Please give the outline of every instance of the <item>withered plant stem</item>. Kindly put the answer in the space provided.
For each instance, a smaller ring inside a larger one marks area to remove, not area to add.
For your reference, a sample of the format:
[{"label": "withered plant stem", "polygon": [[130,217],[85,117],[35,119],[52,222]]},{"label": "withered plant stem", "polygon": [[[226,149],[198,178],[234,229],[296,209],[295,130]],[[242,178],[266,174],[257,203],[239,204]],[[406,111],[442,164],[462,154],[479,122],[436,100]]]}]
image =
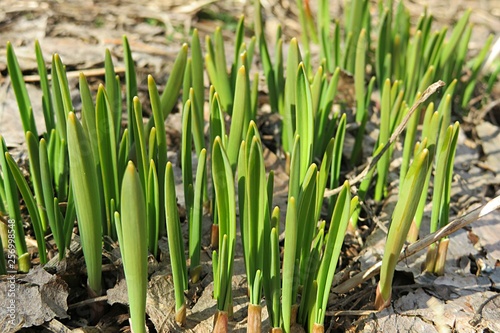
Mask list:
[{"label": "withered plant stem", "polygon": [[184,304],[175,314],[175,319],[176,323],[180,326],[184,326],[186,322],[186,305]]},{"label": "withered plant stem", "polygon": [[425,265],[425,271],[431,273],[431,275],[434,271],[437,258],[437,251],[438,251],[437,247],[437,243],[435,243],[430,245],[427,251]]},{"label": "withered plant stem", "polygon": [[414,219],[411,225],[407,236],[407,240],[409,243],[413,243],[417,241],[419,234],[419,229],[416,224],[415,221]]},{"label": "withered plant stem", "polygon": [[219,249],[218,248],[219,240],[219,225],[213,224],[211,228],[211,248],[215,250]]},{"label": "withered plant stem", "polygon": [[261,310],[262,310],[260,305],[250,304],[248,306],[247,331],[249,333],[261,333]]},{"label": "withered plant stem", "polygon": [[293,304],[291,310],[291,314],[290,323],[292,327],[296,322],[297,324],[297,318],[299,306],[299,304]]},{"label": "withered plant stem", "polygon": [[314,323],[314,324],[312,328],[312,333],[324,333],[324,326],[325,325],[321,324]]},{"label": "withered plant stem", "polygon": [[217,310],[214,316],[214,324],[213,333],[227,333],[228,331],[228,313],[224,311]]},{"label": "withered plant stem", "polygon": [[375,309],[379,311],[389,306],[391,302],[391,298],[392,292],[391,293],[388,298],[389,299],[384,299],[380,290],[380,284],[378,284],[377,287],[376,292],[376,296],[374,304]]},{"label": "withered plant stem", "polygon": [[[105,306],[103,302],[93,302],[89,304],[90,312],[90,316],[89,321],[92,325],[97,324],[104,314]],[[87,290],[89,298],[94,299],[102,295],[100,290],[97,294],[87,283]]]},{"label": "withered plant stem", "polygon": [[444,272],[447,254],[449,242],[449,238],[445,238],[440,241],[438,247],[437,251],[437,255],[434,270],[434,274],[438,276],[440,276],[444,275]]}]

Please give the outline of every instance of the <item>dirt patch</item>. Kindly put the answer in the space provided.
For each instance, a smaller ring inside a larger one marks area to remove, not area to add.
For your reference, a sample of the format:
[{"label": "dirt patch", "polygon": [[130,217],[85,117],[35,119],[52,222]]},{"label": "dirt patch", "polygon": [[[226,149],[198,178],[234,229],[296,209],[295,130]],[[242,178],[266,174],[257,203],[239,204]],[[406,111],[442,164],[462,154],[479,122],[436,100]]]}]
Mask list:
[{"label": "dirt patch", "polygon": [[[227,54],[235,53],[232,49],[235,27],[240,14],[246,14],[251,27],[252,5],[243,1],[141,1],[51,1],[3,0],[0,5],[0,131],[15,159],[26,159],[23,131],[10,81],[7,75],[5,43],[9,40],[13,45],[27,81],[37,125],[43,129],[41,92],[37,78],[34,42],[38,39],[49,64],[51,53],[58,53],[66,65],[75,108],[81,109],[77,87],[79,72],[85,72],[94,92],[103,79],[103,62],[105,50],[109,49],[117,67],[117,73],[123,77],[122,36],[126,35],[130,42],[137,71],[140,98],[145,102],[147,93],[146,76],[151,73],[162,90],[182,43],[190,41],[189,34],[193,28],[199,29],[201,39],[213,33],[216,26],[223,26]],[[500,282],[499,272],[500,244],[496,235],[500,234],[500,213],[497,212],[452,235],[445,277],[436,279],[421,273],[422,252],[399,264],[393,303],[390,308],[378,313],[368,310],[375,296],[375,280],[368,281],[347,293],[331,295],[326,326],[330,332],[357,331],[369,332],[418,331],[500,331],[498,314]],[[62,265],[49,266],[48,271],[37,269],[25,276],[19,276],[19,293],[27,303],[19,303],[25,326],[35,326],[28,331],[39,332],[47,329],[60,332],[93,331],[85,329],[90,304],[85,297],[82,252],[75,236],[71,257]],[[500,88],[497,84],[484,107],[473,109],[464,122],[456,159],[456,178],[453,185],[452,206],[455,215],[461,215],[499,193],[500,142],[499,137]],[[368,216],[358,233],[347,235],[335,284],[340,284],[381,259],[386,228],[391,207],[391,195],[383,207],[372,206],[373,216]],[[489,33],[500,34],[500,4],[494,1],[433,2],[427,6],[437,20],[437,26],[456,22],[465,8],[473,7],[471,21],[475,26],[471,46],[471,55],[479,51]],[[107,304],[108,313],[94,326],[104,332],[128,331],[128,313],[119,253],[116,249],[105,253],[105,283],[108,293],[92,302]],[[150,262],[151,276],[148,304],[149,329],[163,332],[180,330],[167,316],[173,308],[172,285],[166,260],[156,262],[153,257]],[[204,238],[203,279],[188,292],[189,306],[187,332],[211,332],[215,302],[212,298],[211,254],[208,237]],[[265,120],[259,126],[269,139],[266,155],[266,168],[275,170],[276,204],[285,207],[287,181],[285,161],[276,154],[273,137],[277,121],[265,112],[267,105],[266,92],[263,87],[261,102]],[[272,42],[277,25],[281,23],[286,41],[299,34],[298,13],[293,1],[263,1],[267,35]],[[238,244],[233,288],[235,300],[234,319],[230,326],[236,331],[246,331],[246,285],[241,245]],[[169,159],[173,161],[179,178],[178,145],[180,134],[180,116],[173,114],[169,123]],[[415,21],[424,9],[424,1],[405,2]],[[352,82],[348,77],[340,89],[352,97]],[[342,18],[343,9],[339,2],[331,8],[333,16]],[[168,247],[163,240],[161,258],[168,257]],[[208,236],[210,220],[206,217],[204,234]],[[182,186],[177,186],[178,196],[183,199]],[[0,311],[0,327],[6,314]]]}]

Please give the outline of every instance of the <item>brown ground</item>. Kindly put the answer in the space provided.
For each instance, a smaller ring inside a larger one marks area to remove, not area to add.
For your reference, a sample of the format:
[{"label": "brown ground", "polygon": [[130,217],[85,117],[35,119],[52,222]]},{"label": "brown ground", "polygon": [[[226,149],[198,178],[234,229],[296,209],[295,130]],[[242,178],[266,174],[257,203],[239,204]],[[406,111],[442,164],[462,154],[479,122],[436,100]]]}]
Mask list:
[{"label": "brown ground", "polygon": [[[27,79],[34,110],[41,110],[33,47],[35,39],[39,40],[48,62],[52,53],[59,53],[68,70],[75,96],[75,108],[79,108],[76,86],[78,73],[83,70],[95,86],[102,79],[104,52],[109,47],[117,66],[123,66],[121,40],[125,33],[129,39],[138,71],[139,89],[144,94],[146,74],[153,74],[159,85],[163,84],[182,42],[188,42],[190,29],[197,28],[202,36],[213,33],[216,26],[222,26],[230,49],[237,19],[243,12],[251,25],[253,7],[246,1],[180,1],[176,0],[48,1],[2,0],[0,6],[0,131],[5,138],[10,149],[24,159],[23,134],[6,68],[5,45],[8,40],[12,43]],[[408,331],[500,332],[499,298],[494,298],[500,290],[500,269],[495,267],[500,259],[500,213],[496,212],[452,236],[446,275],[437,279],[420,275],[421,252],[400,265],[399,270],[411,273],[399,274],[396,281],[401,285],[395,288],[393,305],[379,314],[364,312],[373,300],[375,283],[371,280],[347,294],[332,294],[326,328],[332,332],[355,331],[375,332]],[[487,102],[483,107],[472,111],[464,123],[456,164],[457,176],[454,186],[453,207],[455,214],[462,214],[498,194],[500,175],[500,87],[498,83],[492,96],[483,96]],[[81,255],[76,255],[65,263],[49,270],[50,274],[38,269],[26,276],[19,276],[19,313],[25,314],[25,323],[35,327],[23,331],[37,332],[46,331],[69,332],[88,323],[88,307],[79,303],[87,298],[82,286]],[[465,8],[473,8],[472,21],[475,25],[470,54],[478,52],[489,32],[500,36],[500,2],[491,0],[432,1],[428,6],[439,24],[453,24]],[[349,275],[364,269],[381,258],[381,241],[385,235],[383,224],[390,208],[385,208],[380,215],[381,229],[370,220],[359,237],[348,236],[341,264]],[[101,332],[128,331],[124,292],[121,273],[116,267],[117,250],[106,253],[105,285],[109,290],[103,299],[111,305],[98,325]],[[188,314],[187,331],[202,332],[211,330],[214,303],[211,297],[212,283],[209,250],[204,253],[206,278],[188,293],[191,308]],[[148,309],[150,331],[161,330],[177,330],[165,316],[171,309],[171,283],[162,264],[152,263],[152,268],[158,271],[150,286]],[[287,40],[300,32],[295,1],[263,1],[268,35],[272,38],[277,24],[281,22]],[[231,325],[235,330],[244,331],[246,312],[245,282],[242,265],[238,265],[233,283],[235,301],[234,320]],[[415,20],[423,10],[426,1],[405,1]],[[176,141],[180,130],[174,116],[169,126],[172,152],[176,150]],[[338,1],[333,4],[332,13],[341,19],[342,7]],[[282,163],[271,154],[266,162],[283,167]],[[5,313],[0,310],[0,331]],[[277,175],[277,183],[286,183]],[[43,120],[41,115],[38,119],[41,127]],[[487,267],[493,270],[486,275]],[[169,156],[175,160],[175,152]]]}]

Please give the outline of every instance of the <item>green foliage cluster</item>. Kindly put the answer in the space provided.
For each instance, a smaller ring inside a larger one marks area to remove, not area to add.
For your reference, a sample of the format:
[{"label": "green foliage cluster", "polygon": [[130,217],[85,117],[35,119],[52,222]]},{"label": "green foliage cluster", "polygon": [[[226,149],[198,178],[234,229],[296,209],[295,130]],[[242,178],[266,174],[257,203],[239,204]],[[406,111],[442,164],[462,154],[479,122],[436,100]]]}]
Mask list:
[{"label": "green foliage cluster", "polygon": [[[208,206],[214,226],[213,258],[214,297],[217,301],[215,332],[225,332],[232,310],[232,275],[238,221],[243,247],[249,299],[249,331],[260,332],[260,304],[264,295],[272,328],[288,332],[296,323],[316,333],[322,329],[328,304],[328,297],[347,228],[356,228],[362,202],[366,199],[376,174],[373,198],[379,203],[387,194],[387,179],[398,129],[406,126],[398,198],[386,245],[376,304],[380,308],[389,303],[394,269],[405,239],[417,239],[430,182],[434,183],[431,232],[448,222],[453,163],[459,128],[458,122],[450,126],[452,105],[467,107],[492,38],[471,62],[465,62],[472,27],[468,22],[470,10],[461,17],[447,39],[447,28],[432,32],[433,17],[425,11],[411,34],[410,16],[402,4],[379,3],[379,24],[372,25],[368,0],[352,0],[343,23],[334,20],[332,31],[327,0],[319,1],[320,15],[315,19],[305,1],[297,0],[302,28],[302,53],[296,38],[289,41],[286,62],[283,53],[285,40],[278,28],[275,46],[265,40],[259,1],[255,1],[255,37],[245,40],[245,19],[239,19],[234,42],[234,57],[229,68],[221,29],[205,39],[205,56],[196,30],[192,33],[191,47],[182,45],[161,96],[152,77],[148,77],[148,92],[153,116],[144,124],[131,48],[124,36],[126,128],[122,128],[122,82],[115,72],[110,53],[105,54],[105,79],[94,97],[84,75],[80,75],[81,118],[73,106],[64,65],[57,54],[53,56],[50,81],[39,43],[35,50],[43,95],[44,134],[37,131],[29,96],[11,43],[7,44],[8,68],[18,103],[29,154],[30,184],[26,180],[1,139],[0,212],[16,221],[16,243],[20,272],[29,271],[30,263],[23,232],[18,191],[26,205],[37,241],[41,265],[47,262],[44,236],[51,231],[62,261],[69,246],[73,224],[77,220],[88,273],[88,290],[100,295],[103,236],[119,241],[128,288],[133,332],[145,332],[145,306],[148,252],[158,257],[158,238],[167,234],[175,292],[176,321],[181,325],[187,319],[184,291],[202,275],[200,257],[204,208]],[[356,166],[363,162],[363,142],[374,88],[381,92],[379,137],[371,155],[378,160],[359,185],[356,197],[349,181],[341,182],[341,168],[350,109],[336,100],[341,71],[353,72],[355,84],[355,143],[346,165]],[[263,144],[257,125],[259,72],[250,73],[258,52],[267,85],[271,110],[281,116],[280,147],[287,157],[289,174],[287,207],[273,207],[274,171],[266,173]],[[189,226],[187,261],[177,205],[177,197],[172,163],[168,161],[165,121],[180,99],[182,103],[182,134],[180,150],[184,198]],[[448,83],[445,93],[422,103],[424,90],[438,78]],[[442,274],[443,255],[435,244],[430,250],[427,270]],[[321,65],[316,68],[311,64],[310,43],[320,43]],[[466,66],[473,73],[469,82],[458,81]],[[286,210],[285,230],[280,230],[280,210]],[[208,132],[205,136],[205,103],[209,111]],[[281,231],[285,236],[282,258],[279,237]],[[205,69],[210,81],[206,100]],[[321,213],[327,195],[328,213]],[[367,73],[368,63],[375,71]]]}]

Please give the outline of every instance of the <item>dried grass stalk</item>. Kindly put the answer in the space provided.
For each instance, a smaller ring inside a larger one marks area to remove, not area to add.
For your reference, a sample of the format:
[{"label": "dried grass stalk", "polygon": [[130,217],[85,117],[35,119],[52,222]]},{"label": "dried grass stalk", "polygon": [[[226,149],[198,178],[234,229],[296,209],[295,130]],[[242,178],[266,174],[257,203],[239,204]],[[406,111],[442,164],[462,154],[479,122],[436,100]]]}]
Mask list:
[{"label": "dried grass stalk", "polygon": [[224,311],[217,310],[217,311],[214,316],[214,324],[213,333],[227,333],[228,331],[228,312]]},{"label": "dried grass stalk", "polygon": [[262,309],[260,305],[250,304],[248,306],[247,333],[260,333],[261,331],[261,311]]}]

